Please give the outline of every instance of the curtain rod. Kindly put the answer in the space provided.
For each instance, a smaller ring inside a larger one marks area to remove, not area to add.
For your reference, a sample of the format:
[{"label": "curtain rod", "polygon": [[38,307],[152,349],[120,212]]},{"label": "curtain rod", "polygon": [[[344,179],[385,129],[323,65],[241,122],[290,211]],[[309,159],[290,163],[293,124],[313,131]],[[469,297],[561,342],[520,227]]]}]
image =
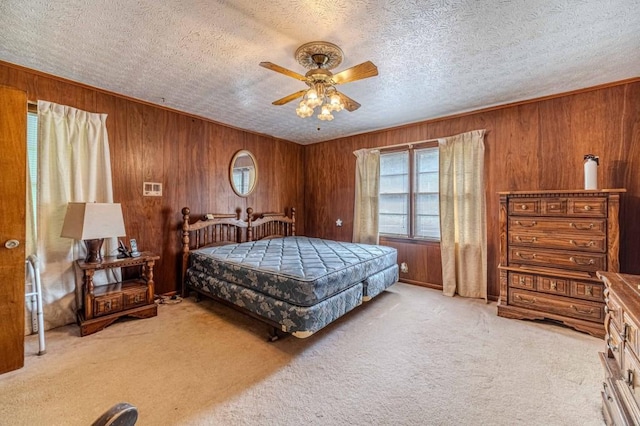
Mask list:
[{"label": "curtain rod", "polygon": [[[436,138],[434,139],[430,139],[413,142],[397,144],[379,147],[371,148],[373,150],[383,151],[395,148],[406,146],[412,147],[413,145],[417,145],[430,142],[437,142],[438,140],[443,138]],[[489,131],[485,129],[485,135],[489,133]]]},{"label": "curtain rod", "polygon": [[400,147],[407,146],[411,147],[414,145],[416,145],[431,142],[436,142],[439,140],[437,139],[427,139],[429,140],[424,140],[413,142],[397,144],[380,147],[372,148],[373,150],[377,150],[382,151]]}]

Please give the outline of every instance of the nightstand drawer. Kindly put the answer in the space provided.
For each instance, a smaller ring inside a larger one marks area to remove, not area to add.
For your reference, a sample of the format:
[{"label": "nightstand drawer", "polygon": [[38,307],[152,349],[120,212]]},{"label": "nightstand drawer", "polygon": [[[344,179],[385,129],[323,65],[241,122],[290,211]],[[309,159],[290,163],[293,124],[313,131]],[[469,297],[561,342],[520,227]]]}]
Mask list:
[{"label": "nightstand drawer", "polygon": [[147,299],[147,287],[131,287],[133,288],[124,289],[122,293],[124,306],[124,309],[127,309],[131,307],[143,305],[150,303]]},{"label": "nightstand drawer", "polygon": [[123,306],[122,294],[110,294],[103,296],[99,296],[95,297],[94,302],[94,316],[99,316],[121,311]]}]

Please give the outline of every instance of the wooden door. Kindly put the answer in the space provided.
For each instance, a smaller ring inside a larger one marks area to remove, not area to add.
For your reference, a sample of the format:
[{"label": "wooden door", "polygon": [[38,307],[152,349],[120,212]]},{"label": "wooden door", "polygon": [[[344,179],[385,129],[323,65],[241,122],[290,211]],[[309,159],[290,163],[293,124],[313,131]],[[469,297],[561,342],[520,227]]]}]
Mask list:
[{"label": "wooden door", "polygon": [[0,86],[0,298],[0,374],[20,368],[24,365],[25,277],[26,198],[26,140],[27,100],[25,91]]}]

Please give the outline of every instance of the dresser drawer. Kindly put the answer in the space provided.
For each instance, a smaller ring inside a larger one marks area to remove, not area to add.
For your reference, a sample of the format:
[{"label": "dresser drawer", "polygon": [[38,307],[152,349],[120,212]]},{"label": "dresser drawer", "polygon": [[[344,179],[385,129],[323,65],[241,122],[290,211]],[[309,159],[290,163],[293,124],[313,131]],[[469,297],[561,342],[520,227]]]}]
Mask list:
[{"label": "dresser drawer", "polygon": [[536,215],[541,213],[541,207],[540,209],[541,200],[536,198],[524,198],[522,199],[509,199],[508,206],[509,214],[514,215]]},{"label": "dresser drawer", "polygon": [[570,285],[570,295],[573,297],[600,302],[604,301],[603,292],[605,287],[601,283],[585,281],[571,280]]},{"label": "dresser drawer", "polygon": [[122,295],[123,294],[119,293],[102,296],[95,297],[94,302],[94,316],[99,316],[121,311],[123,307]]},{"label": "dresser drawer", "polygon": [[567,205],[567,212],[569,215],[580,216],[606,217],[607,213],[607,198],[602,198],[595,197],[591,198],[569,198]]},{"label": "dresser drawer", "polygon": [[511,217],[508,222],[508,232],[517,231],[550,232],[559,233],[564,235],[583,236],[594,236],[598,235],[605,236],[607,230],[606,219],[582,219],[578,218],[572,219],[562,219],[538,217],[519,217],[515,218]]},{"label": "dresser drawer", "polygon": [[622,343],[622,339],[620,335],[620,331],[616,327],[611,324],[609,327],[609,332],[606,338],[606,346],[610,354],[612,354],[618,366],[622,367],[622,354],[623,348]]},{"label": "dresser drawer", "polygon": [[537,283],[536,290],[547,293],[563,295],[569,295],[569,288],[567,280],[560,278],[551,277],[543,276],[539,276],[537,279]]},{"label": "dresser drawer", "polygon": [[147,297],[147,288],[142,286],[138,287],[133,287],[125,289],[122,292],[124,307],[126,309],[137,306],[148,304]]},{"label": "dresser drawer", "polygon": [[637,358],[639,352],[638,336],[638,328],[635,322],[625,313],[623,315],[623,325],[621,331],[622,335],[621,336],[625,342],[625,347],[632,351]]},{"label": "dresser drawer", "polygon": [[606,269],[606,254],[594,253],[586,253],[562,251],[538,249],[523,247],[510,247],[508,255],[509,264],[525,264],[549,267],[553,267],[593,272]]},{"label": "dresser drawer", "polygon": [[634,354],[630,352],[625,345],[624,354],[622,361],[622,366],[621,370],[622,378],[620,382],[624,382],[626,386],[620,387],[623,394],[628,392],[628,397],[633,399],[628,402],[630,403],[634,403],[637,408],[640,402],[640,364]]},{"label": "dresser drawer", "polygon": [[602,305],[595,302],[583,301],[575,300],[564,297],[551,295],[540,293],[528,292],[524,290],[512,289],[509,293],[509,303],[521,307],[555,314],[584,320],[598,322],[603,322],[604,316]]},{"label": "dresser drawer", "polygon": [[548,199],[543,199],[541,202],[541,214],[546,215],[566,215],[567,211],[567,200],[564,198],[553,199],[552,197]]},{"label": "dresser drawer", "polygon": [[524,274],[508,271],[509,281],[509,285],[512,287],[521,288],[531,290],[536,290],[536,276],[528,274]]},{"label": "dresser drawer", "polygon": [[576,235],[566,234],[566,235],[555,233],[540,233],[516,230],[509,232],[509,243],[515,245],[573,250],[581,250],[592,252],[605,252],[606,248],[606,239],[605,235],[581,235],[581,233],[576,233]]},{"label": "dresser drawer", "polygon": [[623,322],[623,311],[620,304],[615,296],[608,294],[605,300],[606,304],[605,308],[612,324],[619,330],[623,329],[622,328]]}]

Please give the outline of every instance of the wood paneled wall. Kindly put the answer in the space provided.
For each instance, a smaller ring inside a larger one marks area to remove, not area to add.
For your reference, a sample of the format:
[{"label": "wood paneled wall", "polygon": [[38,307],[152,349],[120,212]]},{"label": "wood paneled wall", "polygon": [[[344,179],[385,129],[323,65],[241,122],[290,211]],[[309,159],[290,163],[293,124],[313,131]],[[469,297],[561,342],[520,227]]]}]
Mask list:
[{"label": "wood paneled wall", "polygon": [[[300,234],[304,233],[304,147],[294,143],[235,129],[185,114],[150,105],[93,88],[5,63],[0,62],[0,84],[25,90],[30,101],[45,100],[89,111],[108,114],[107,125],[110,144],[115,203],[122,202],[127,238],[136,238],[140,249],[158,252],[161,256],[155,271],[156,290],[159,294],[177,290],[180,241],[181,208],[190,206],[193,217],[209,212],[232,213],[239,207],[245,213],[248,206],[259,212],[274,211],[279,212],[294,206],[300,223],[296,226]],[[229,181],[229,167],[233,154],[241,149],[247,149],[255,155],[259,169],[259,178],[256,190],[246,198],[239,197],[232,190]],[[163,197],[144,197],[141,192],[145,181],[163,183]]]},{"label": "wood paneled wall", "polygon": [[[112,162],[115,202],[122,202],[128,238],[137,238],[140,249],[158,251],[161,255],[156,274],[158,293],[167,293],[177,289],[180,209],[188,205],[195,216],[209,212],[226,212],[253,207],[255,211],[280,211],[293,206],[297,208],[297,233],[349,242],[352,236],[355,171],[354,150],[432,139],[483,128],[488,130],[485,140],[488,235],[488,279],[490,296],[497,298],[499,245],[497,233],[498,190],[575,189],[583,187],[582,156],[589,152],[600,156],[599,186],[603,188],[627,188],[621,207],[621,271],[640,274],[640,223],[636,220],[640,206],[640,81],[635,80],[565,95],[374,132],[306,146],[235,129],[200,118],[159,107],[9,64],[0,62],[0,84],[24,90],[30,100],[42,99],[94,112],[107,113]],[[399,249],[399,262],[408,262],[409,273],[400,275],[406,281],[424,285],[441,285],[439,244],[384,241]],[[256,191],[247,198],[238,197],[231,189],[228,179],[228,167],[233,154],[240,149],[248,149],[257,157],[260,175]],[[142,197],[142,185],[144,181],[162,182],[164,192],[162,197]],[[343,227],[336,226],[336,219],[342,219]]]},{"label": "wood paneled wall", "polygon": [[[626,188],[628,192],[622,197],[621,214],[621,271],[640,274],[640,224],[637,218],[640,211],[640,80],[629,81],[536,101],[486,110],[454,117],[423,122],[392,129],[359,135],[307,146],[305,150],[305,187],[306,203],[305,228],[308,235],[344,240],[351,240],[355,174],[355,159],[352,152],[358,149],[380,147],[448,136],[477,129],[488,129],[485,139],[485,160],[488,233],[488,293],[493,298],[497,298],[499,291],[497,268],[499,256],[498,223],[498,191],[572,189],[583,188],[583,155],[589,153],[600,156],[598,183],[600,188]],[[386,241],[399,249],[399,262],[408,262],[409,272],[400,276],[410,282],[441,285],[440,256],[433,244],[404,244]],[[335,222],[340,217],[344,225],[337,228]]]}]

